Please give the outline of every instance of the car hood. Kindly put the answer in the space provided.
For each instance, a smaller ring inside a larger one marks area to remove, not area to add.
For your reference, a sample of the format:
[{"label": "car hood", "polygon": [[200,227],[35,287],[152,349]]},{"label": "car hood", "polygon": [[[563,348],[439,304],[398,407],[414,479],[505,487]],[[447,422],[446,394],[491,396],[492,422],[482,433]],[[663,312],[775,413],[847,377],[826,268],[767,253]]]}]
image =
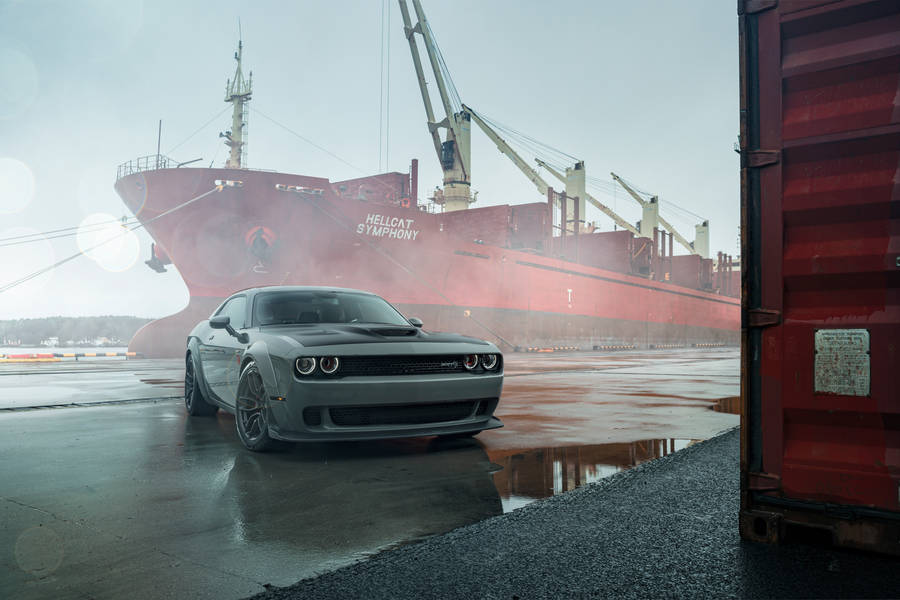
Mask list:
[{"label": "car hood", "polygon": [[425,343],[462,343],[488,345],[485,341],[457,334],[429,332],[413,327],[369,324],[326,324],[310,326],[265,326],[260,328],[260,334],[276,337],[288,338],[301,344],[305,347],[374,343],[408,343],[412,342]]}]

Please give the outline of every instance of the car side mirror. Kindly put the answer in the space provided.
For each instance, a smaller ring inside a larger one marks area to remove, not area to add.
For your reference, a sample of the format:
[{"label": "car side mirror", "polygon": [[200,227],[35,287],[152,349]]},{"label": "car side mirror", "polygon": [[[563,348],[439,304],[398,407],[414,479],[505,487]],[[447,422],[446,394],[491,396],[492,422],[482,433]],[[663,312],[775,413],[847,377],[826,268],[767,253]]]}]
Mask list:
[{"label": "car side mirror", "polygon": [[216,329],[225,329],[230,327],[230,317],[226,315],[218,315],[220,316],[215,316],[209,319],[209,324],[211,328]]},{"label": "car side mirror", "polygon": [[225,329],[229,334],[237,339],[241,343],[248,343],[249,337],[247,333],[237,332],[230,324],[230,317],[226,315],[219,315],[209,319],[209,324],[212,329]]},{"label": "car side mirror", "polygon": [[417,328],[422,328],[423,326],[423,321],[420,319],[416,317],[412,317],[408,319],[408,322],[412,325]]}]

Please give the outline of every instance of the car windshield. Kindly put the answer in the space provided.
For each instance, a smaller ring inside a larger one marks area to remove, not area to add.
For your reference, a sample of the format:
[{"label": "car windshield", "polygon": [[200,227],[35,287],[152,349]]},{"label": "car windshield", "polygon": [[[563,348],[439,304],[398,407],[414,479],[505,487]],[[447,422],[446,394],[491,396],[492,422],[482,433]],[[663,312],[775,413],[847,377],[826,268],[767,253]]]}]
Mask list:
[{"label": "car windshield", "polygon": [[408,326],[409,322],[387,302],[378,296],[349,292],[323,291],[285,291],[259,294],[255,299],[253,321],[258,326],[282,324],[341,323],[377,323]]}]

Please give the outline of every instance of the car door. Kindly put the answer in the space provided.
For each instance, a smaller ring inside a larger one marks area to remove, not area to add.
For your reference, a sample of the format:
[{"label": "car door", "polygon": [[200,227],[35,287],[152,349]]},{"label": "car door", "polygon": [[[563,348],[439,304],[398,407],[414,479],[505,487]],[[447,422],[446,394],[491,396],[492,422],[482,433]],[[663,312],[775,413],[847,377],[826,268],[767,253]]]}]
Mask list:
[{"label": "car door", "polygon": [[[236,353],[242,354],[243,345],[238,342],[236,338],[223,329],[211,329],[205,344],[207,350],[204,374],[211,391],[220,401],[229,406],[233,406],[234,395],[231,389],[232,366]],[[247,303],[246,296],[241,295],[231,298],[216,312],[214,316],[228,316],[232,326],[235,330],[244,328],[246,307]]]},{"label": "car door", "polygon": [[[214,393],[213,383],[216,379],[216,374],[218,355],[218,349],[214,344],[217,331],[209,326],[208,322],[204,322],[203,327],[198,329],[197,333],[199,356],[199,365],[200,372],[209,390]],[[221,311],[217,310],[215,314],[219,314]]]},{"label": "car door", "polygon": [[[240,374],[240,365],[247,345],[239,341],[235,336],[229,335],[227,331],[221,330],[228,337],[222,339],[221,346],[222,350],[220,366],[221,392],[220,396],[223,402],[230,406],[234,406]],[[239,296],[234,298],[229,308],[230,323],[235,331],[241,332],[249,326],[249,317],[247,313],[247,297]]]}]

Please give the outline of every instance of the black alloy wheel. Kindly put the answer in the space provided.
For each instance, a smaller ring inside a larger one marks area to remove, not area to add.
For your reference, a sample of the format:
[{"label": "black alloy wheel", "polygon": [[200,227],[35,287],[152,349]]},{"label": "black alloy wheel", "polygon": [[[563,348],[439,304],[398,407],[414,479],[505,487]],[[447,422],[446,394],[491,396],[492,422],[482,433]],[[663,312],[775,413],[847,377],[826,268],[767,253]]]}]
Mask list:
[{"label": "black alloy wheel", "polygon": [[199,376],[195,371],[192,357],[189,352],[186,357],[185,370],[184,397],[186,410],[190,416],[212,416],[217,412],[218,407],[208,401],[203,394],[202,388],[200,387]]},{"label": "black alloy wheel", "polygon": [[243,444],[250,450],[258,452],[264,452],[278,448],[280,444],[268,435],[268,415],[267,396],[264,383],[255,362],[250,362],[243,370],[239,382],[235,407],[235,419],[238,436]]}]

